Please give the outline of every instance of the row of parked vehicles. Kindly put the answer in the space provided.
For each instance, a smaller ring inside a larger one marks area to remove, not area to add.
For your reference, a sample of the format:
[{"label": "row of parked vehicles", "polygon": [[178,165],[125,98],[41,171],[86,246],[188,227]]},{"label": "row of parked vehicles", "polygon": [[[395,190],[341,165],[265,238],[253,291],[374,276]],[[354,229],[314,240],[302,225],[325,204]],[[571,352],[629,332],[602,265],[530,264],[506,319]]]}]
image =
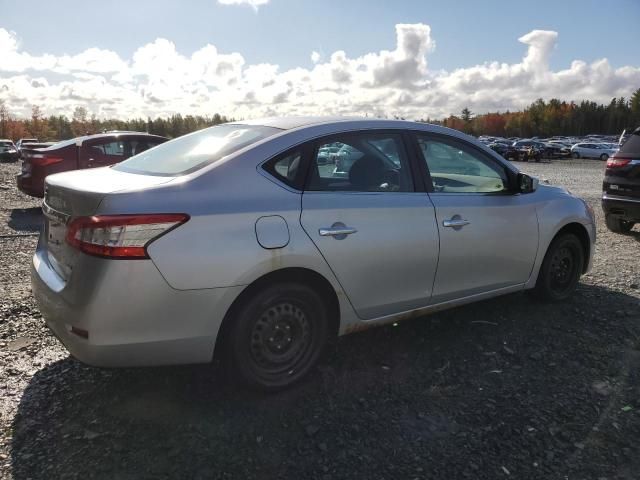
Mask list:
[{"label": "row of parked vehicles", "polygon": [[619,147],[619,144],[614,137],[591,135],[586,137],[577,138],[573,137],[555,137],[544,139],[533,138],[529,139],[492,137],[483,135],[478,140],[510,161],[539,161],[543,158],[553,159],[562,158],[585,158],[606,161],[615,154]]},{"label": "row of parked vehicles", "polygon": [[31,149],[35,149],[46,148],[57,143],[55,142],[41,142],[34,138],[21,138],[15,143],[10,139],[0,139],[0,161],[7,162],[16,161],[22,158],[22,152]]}]

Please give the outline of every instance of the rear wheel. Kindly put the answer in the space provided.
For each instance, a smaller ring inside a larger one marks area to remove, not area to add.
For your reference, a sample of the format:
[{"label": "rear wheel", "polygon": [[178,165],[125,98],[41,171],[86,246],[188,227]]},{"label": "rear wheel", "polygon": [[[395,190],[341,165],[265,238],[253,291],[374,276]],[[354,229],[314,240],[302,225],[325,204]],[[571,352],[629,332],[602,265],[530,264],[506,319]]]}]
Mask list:
[{"label": "rear wheel", "polygon": [[609,157],[609,155],[605,153],[604,153],[600,156],[600,160],[603,161],[607,161]]},{"label": "rear wheel", "polygon": [[579,152],[574,152],[576,151],[572,152],[572,157],[575,159],[579,159],[580,157],[580,156]]},{"label": "rear wheel", "polygon": [[571,296],[575,290],[584,267],[584,254],[580,240],[573,234],[562,234],[553,240],[546,253],[538,277],[535,289],[536,295],[543,300],[552,301],[561,301]]},{"label": "rear wheel", "polygon": [[634,224],[633,222],[625,221],[617,217],[610,215],[605,215],[605,221],[606,225],[609,230],[615,233],[629,233],[632,228],[633,228]]},{"label": "rear wheel", "polygon": [[285,388],[300,380],[314,367],[326,344],[329,331],[328,327],[327,308],[321,296],[308,286],[291,283],[283,283],[266,288],[258,292],[244,304],[230,320],[232,323],[224,339],[227,368],[236,375],[240,382],[253,388],[272,391]]}]

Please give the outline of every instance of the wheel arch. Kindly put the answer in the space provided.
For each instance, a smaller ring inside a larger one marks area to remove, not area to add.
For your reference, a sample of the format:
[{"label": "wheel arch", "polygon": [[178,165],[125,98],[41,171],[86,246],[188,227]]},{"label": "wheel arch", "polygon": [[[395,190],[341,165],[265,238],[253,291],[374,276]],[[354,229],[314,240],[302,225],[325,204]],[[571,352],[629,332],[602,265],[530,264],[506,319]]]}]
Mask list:
[{"label": "wheel arch", "polygon": [[266,273],[245,287],[231,304],[224,317],[217,336],[214,349],[214,359],[222,350],[220,346],[224,340],[231,324],[235,313],[243,302],[264,288],[275,283],[292,282],[306,285],[317,291],[326,303],[329,314],[329,341],[337,338],[340,327],[340,305],[337,293],[329,281],[321,274],[311,269],[300,267],[287,267]]},{"label": "wheel arch", "polygon": [[571,222],[560,228],[553,237],[547,248],[547,251],[552,242],[561,235],[569,233],[574,235],[579,239],[582,246],[584,257],[584,261],[582,274],[586,273],[589,267],[588,262],[590,255],[591,243],[589,234],[585,226],[578,222]]}]

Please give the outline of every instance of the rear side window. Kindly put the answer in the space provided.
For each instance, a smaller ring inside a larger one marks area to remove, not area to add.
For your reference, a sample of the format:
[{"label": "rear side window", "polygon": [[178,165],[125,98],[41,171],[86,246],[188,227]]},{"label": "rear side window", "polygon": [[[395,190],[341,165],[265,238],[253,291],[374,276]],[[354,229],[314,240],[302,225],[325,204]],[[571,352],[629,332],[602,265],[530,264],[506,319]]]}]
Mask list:
[{"label": "rear side window", "polygon": [[106,143],[98,144],[92,146],[91,148],[102,155],[117,156],[123,157],[125,148],[124,146],[125,142],[122,140],[118,141],[114,141]]},{"label": "rear side window", "polygon": [[619,153],[631,156],[636,156],[640,159],[640,128],[632,133],[626,141],[620,148]]},{"label": "rear side window", "polygon": [[282,130],[271,127],[231,124],[226,124],[208,128],[188,135],[180,137],[140,153],[113,167],[117,171],[162,176],[176,176],[188,174],[219,160],[245,147],[277,133]]},{"label": "rear side window", "polygon": [[296,189],[301,190],[303,181],[302,162],[303,154],[301,149],[295,149],[277,157],[264,164],[263,168],[274,177],[289,186]]}]

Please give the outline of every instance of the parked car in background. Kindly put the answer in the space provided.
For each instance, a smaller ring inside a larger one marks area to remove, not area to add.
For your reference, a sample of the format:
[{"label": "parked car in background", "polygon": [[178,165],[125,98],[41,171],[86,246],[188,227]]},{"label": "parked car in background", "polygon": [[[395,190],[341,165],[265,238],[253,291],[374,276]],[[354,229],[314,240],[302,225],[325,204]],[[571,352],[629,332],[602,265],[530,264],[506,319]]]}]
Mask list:
[{"label": "parked car in background", "polygon": [[19,158],[19,153],[15,145],[12,140],[8,139],[0,139],[0,161],[7,162],[17,161]]},{"label": "parked car in background", "polygon": [[[253,387],[272,390],[287,387],[305,376],[314,367],[329,338],[512,292],[533,289],[543,300],[560,301],[571,296],[582,274],[589,270],[595,241],[594,216],[587,204],[562,188],[539,184],[535,178],[519,172],[511,163],[463,133],[438,126],[404,121],[295,117],[223,124],[180,137],[109,168],[69,172],[47,177],[43,208],[45,223],[32,263],[32,288],[46,322],[74,357],[96,366],[128,366],[210,362],[215,354],[236,378]],[[325,167],[316,152],[338,142],[354,161],[339,173]]]},{"label": "parked car in background", "polygon": [[513,161],[519,160],[519,153],[518,149],[507,143],[498,142],[488,143],[487,147],[499,154],[506,159]]},{"label": "parked car in background", "polygon": [[22,170],[17,177],[17,185],[20,190],[28,195],[39,197],[44,196],[44,179],[50,174],[79,169],[93,168],[112,165],[167,141],[164,137],[137,132],[90,135],[60,142],[43,149],[23,149],[22,153],[23,157]]},{"label": "parked car in background", "polygon": [[23,142],[19,153],[20,155],[20,159],[23,159],[28,156],[32,154],[38,150],[50,147],[56,144],[58,142],[33,142],[29,141],[27,142]]},{"label": "parked car in background", "polygon": [[609,230],[618,233],[627,233],[632,229],[635,223],[640,223],[640,127],[631,134],[617,152],[607,160],[603,185],[602,205],[605,215],[606,224]]},{"label": "parked car in background", "polygon": [[546,158],[566,158],[571,156],[571,148],[563,144],[556,142],[544,142],[544,154]]},{"label": "parked car in background", "polygon": [[605,144],[584,142],[582,143],[578,143],[572,146],[571,153],[573,158],[591,158],[598,159],[605,161],[615,153],[617,149]]},{"label": "parked car in background", "polygon": [[514,142],[512,146],[516,149],[519,155],[520,160],[529,161],[534,159],[537,163],[543,156],[545,151],[544,144],[536,140],[530,139],[525,139],[523,140],[519,140]]},{"label": "parked car in background", "polygon": [[34,143],[38,143],[39,140],[36,138],[20,138],[15,144],[18,151],[21,150],[23,143],[30,143],[28,142]]}]

